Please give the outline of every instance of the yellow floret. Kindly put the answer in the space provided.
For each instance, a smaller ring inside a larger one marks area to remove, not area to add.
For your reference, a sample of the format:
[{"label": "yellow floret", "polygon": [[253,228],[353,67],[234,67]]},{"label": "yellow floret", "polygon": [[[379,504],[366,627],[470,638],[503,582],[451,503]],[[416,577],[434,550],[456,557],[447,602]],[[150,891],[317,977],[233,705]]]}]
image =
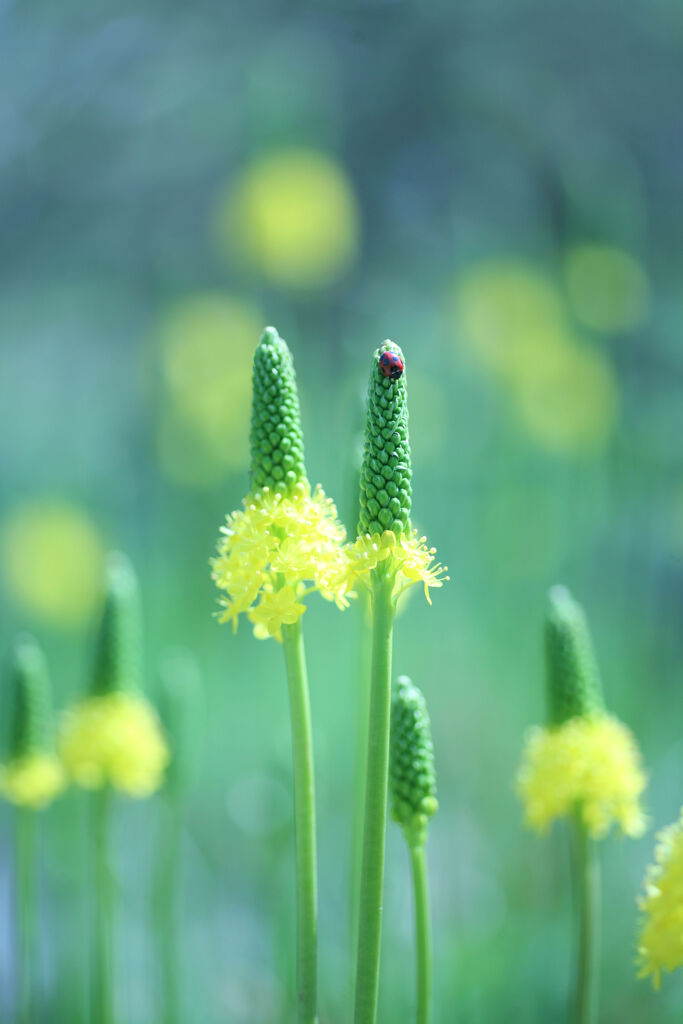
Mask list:
[{"label": "yellow floret", "polygon": [[638,901],[644,916],[638,948],[638,956],[641,967],[639,977],[651,976],[655,987],[660,988],[662,971],[671,971],[683,966],[683,809],[679,821],[658,833],[655,851],[655,864],[648,866],[644,882],[644,896]]},{"label": "yellow floret", "polygon": [[108,784],[134,797],[147,797],[160,787],[169,756],[155,710],[143,696],[115,692],[85,699],[65,715],[60,736],[60,751],[67,774],[81,787],[96,789]]},{"label": "yellow floret", "polygon": [[345,530],[338,521],[335,506],[319,487],[311,494],[307,485],[302,484],[292,496],[272,492],[268,488],[245,499],[244,508],[230,515],[221,531],[217,555],[211,562],[213,579],[225,595],[220,601],[224,609],[219,618],[220,622],[232,622],[235,629],[240,613],[247,613],[258,637],[273,636],[281,640],[281,626],[295,621],[305,610],[305,605],[296,600],[317,589],[325,599],[335,601],[340,608],[348,606],[348,584],[345,561],[341,546],[345,537]]},{"label": "yellow floret", "polygon": [[362,536],[346,548],[347,576],[349,590],[358,582],[363,582],[371,571],[386,559],[392,558],[392,570],[396,576],[395,595],[399,594],[418,581],[423,583],[427,601],[431,604],[429,593],[429,587],[440,587],[450,578],[446,575],[447,569],[438,563],[434,564],[435,549],[427,547],[426,537],[419,538],[416,531],[409,535],[397,535],[388,530],[380,534]]},{"label": "yellow floret", "polygon": [[65,787],[65,776],[61,765],[55,754],[45,753],[35,753],[14,759],[0,768],[0,792],[11,803],[36,809],[45,808]]},{"label": "yellow floret", "polygon": [[618,824],[624,834],[634,837],[641,835],[645,828],[645,820],[639,799],[647,783],[642,770],[640,753],[631,732],[615,717],[597,716],[590,718],[573,718],[557,728],[535,728],[529,733],[517,779],[517,790],[524,804],[526,823],[540,832],[546,832],[553,820],[577,812],[593,838],[602,838],[613,824]]}]

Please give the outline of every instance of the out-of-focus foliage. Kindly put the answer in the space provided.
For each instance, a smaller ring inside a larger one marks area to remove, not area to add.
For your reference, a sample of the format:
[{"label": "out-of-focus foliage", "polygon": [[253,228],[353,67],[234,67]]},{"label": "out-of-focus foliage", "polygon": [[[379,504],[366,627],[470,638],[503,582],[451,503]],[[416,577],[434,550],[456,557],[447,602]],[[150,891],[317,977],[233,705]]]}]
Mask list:
[{"label": "out-of-focus foliage", "polygon": [[[355,529],[362,408],[370,353],[388,336],[405,352],[414,474],[413,520],[448,565],[452,582],[434,593],[433,608],[413,598],[397,622],[395,666],[424,691],[432,716],[440,805],[428,837],[435,929],[435,1024],[543,1024],[564,1017],[571,944],[565,839],[559,828],[543,843],[524,831],[513,787],[525,728],[543,719],[542,620],[547,586],[565,581],[590,614],[609,708],[635,732],[650,780],[644,801],[653,828],[676,820],[682,785],[683,437],[683,179],[678,141],[683,74],[683,12],[669,0],[641,4],[531,1],[250,3],[0,2],[0,224],[0,644],[29,627],[45,647],[60,708],[86,688],[105,549],[127,550],[140,572],[146,624],[146,690],[154,696],[160,656],[176,643],[194,652],[205,691],[204,724],[186,804],[181,911],[186,1021],[278,1024],[291,1021],[293,925],[291,795],[286,686],[278,647],[218,627],[209,566],[218,526],[247,490],[251,355],[264,324],[274,323],[294,352],[309,470]],[[325,602],[312,602],[305,619],[318,769],[321,918],[321,1024],[349,1020],[350,957],[348,891],[360,665],[365,663],[359,602],[342,615]],[[86,820],[82,796],[73,790],[42,815],[42,1021],[85,1022]],[[125,1024],[159,1019],[160,983],[149,899],[164,804],[118,804],[113,853],[121,899],[117,995]],[[660,994],[634,978],[638,890],[653,844],[651,832],[640,841],[602,843],[605,886],[602,1024],[669,1024],[680,1017],[681,978],[665,977]],[[402,837],[389,833],[380,1016],[402,1021],[412,1006],[411,911]],[[11,913],[0,914],[0,1018],[10,1016],[14,954]],[[10,893],[12,812],[0,807],[0,884]]]}]

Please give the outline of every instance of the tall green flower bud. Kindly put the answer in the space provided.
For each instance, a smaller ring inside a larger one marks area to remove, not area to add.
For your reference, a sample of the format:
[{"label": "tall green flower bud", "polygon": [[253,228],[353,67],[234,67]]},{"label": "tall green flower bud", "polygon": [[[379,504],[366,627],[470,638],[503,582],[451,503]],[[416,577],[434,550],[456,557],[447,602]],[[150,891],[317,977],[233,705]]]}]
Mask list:
[{"label": "tall green flower bud", "polygon": [[361,474],[360,511],[358,530],[359,536],[381,534],[386,530],[392,530],[397,536],[410,532],[411,486],[411,461],[408,431],[408,407],[403,354],[400,347],[386,340],[374,353],[368,391],[365,443]]},{"label": "tall green flower bud", "polygon": [[11,760],[20,759],[36,754],[50,751],[52,747],[50,685],[46,660],[42,650],[31,636],[23,635],[16,640],[11,663],[11,684],[13,704],[9,755]]},{"label": "tall green flower bud", "polygon": [[134,692],[140,689],[142,681],[142,616],[138,580],[130,560],[121,552],[114,552],[109,556],[106,572],[104,609],[97,641],[95,663],[91,691],[94,696],[120,692]]},{"label": "tall green flower bud", "polygon": [[545,628],[546,676],[549,725],[558,726],[575,717],[584,717],[605,711],[598,668],[585,614],[581,606],[574,600],[566,587],[556,586],[550,589]]},{"label": "tall green flower bud", "polygon": [[255,353],[253,367],[253,397],[251,435],[251,491],[255,492],[267,487],[276,492],[291,495],[299,484],[307,482],[304,460],[304,453],[299,404],[294,366],[289,348],[274,327],[266,327]]},{"label": "tall green flower bud", "polygon": [[402,828],[410,847],[418,847],[424,843],[429,819],[439,807],[436,798],[436,779],[430,721],[424,696],[408,677],[400,676],[392,696],[389,783],[392,806],[392,817]]}]

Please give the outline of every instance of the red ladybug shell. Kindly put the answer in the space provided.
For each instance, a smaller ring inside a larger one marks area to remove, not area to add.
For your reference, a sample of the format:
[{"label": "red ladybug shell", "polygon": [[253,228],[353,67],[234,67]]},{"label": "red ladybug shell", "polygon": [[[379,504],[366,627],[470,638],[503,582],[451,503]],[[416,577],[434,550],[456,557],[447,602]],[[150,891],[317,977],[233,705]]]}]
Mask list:
[{"label": "red ladybug shell", "polygon": [[393,380],[399,379],[404,371],[404,363],[400,356],[390,351],[384,351],[379,358],[379,367],[384,376]]}]

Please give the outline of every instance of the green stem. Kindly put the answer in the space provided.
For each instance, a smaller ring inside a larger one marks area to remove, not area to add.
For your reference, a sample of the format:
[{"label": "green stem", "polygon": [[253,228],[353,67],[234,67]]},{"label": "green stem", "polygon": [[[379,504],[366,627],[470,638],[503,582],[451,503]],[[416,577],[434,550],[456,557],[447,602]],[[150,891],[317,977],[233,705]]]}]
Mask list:
[{"label": "green stem", "polygon": [[379,972],[387,803],[387,790],[390,728],[392,638],[393,621],[395,609],[392,594],[394,580],[391,573],[376,571],[373,577],[373,631],[363,847],[360,893],[355,1003],[355,1024],[374,1024],[376,1018]]},{"label": "green stem", "polygon": [[428,883],[424,843],[417,847],[411,846],[410,849],[414,894],[417,983],[417,1007],[416,1018],[417,1024],[429,1024],[431,1013],[431,985],[432,961]]},{"label": "green stem", "polygon": [[93,975],[93,1024],[114,1024],[113,991],[113,881],[108,858],[108,846],[111,791],[106,785],[92,796],[93,811],[92,835],[94,847],[93,853],[95,880],[95,921]]},{"label": "green stem", "polygon": [[597,1019],[600,918],[600,871],[596,843],[590,838],[584,825],[577,818],[573,824],[574,851],[573,866],[578,915],[578,939],[573,1017],[574,1024],[594,1024]]},{"label": "green stem", "polygon": [[294,788],[296,862],[298,1024],[315,1024],[317,1016],[317,889],[315,803],[313,749],[309,696],[302,629],[299,619],[295,624],[282,626],[283,642],[290,698]]},{"label": "green stem", "polygon": [[183,809],[181,796],[177,791],[170,791],[163,805],[157,861],[156,923],[159,952],[162,998],[162,1024],[178,1024],[181,1018],[180,1009],[182,972],[179,951],[179,906],[181,845],[183,821]]},{"label": "green stem", "polygon": [[366,589],[361,589],[356,605],[360,630],[356,688],[354,704],[356,715],[356,741],[353,794],[353,810],[350,866],[349,933],[351,956],[351,972],[354,968],[353,960],[358,934],[358,922],[364,813],[366,767],[368,735],[369,679],[370,647],[369,641],[368,619],[370,607],[369,598]]},{"label": "green stem", "polygon": [[16,851],[16,871],[18,895],[18,916],[19,938],[18,974],[18,1024],[30,1024],[33,1018],[32,982],[35,935],[35,812],[26,807],[18,807],[16,811],[16,827],[15,831]]}]

